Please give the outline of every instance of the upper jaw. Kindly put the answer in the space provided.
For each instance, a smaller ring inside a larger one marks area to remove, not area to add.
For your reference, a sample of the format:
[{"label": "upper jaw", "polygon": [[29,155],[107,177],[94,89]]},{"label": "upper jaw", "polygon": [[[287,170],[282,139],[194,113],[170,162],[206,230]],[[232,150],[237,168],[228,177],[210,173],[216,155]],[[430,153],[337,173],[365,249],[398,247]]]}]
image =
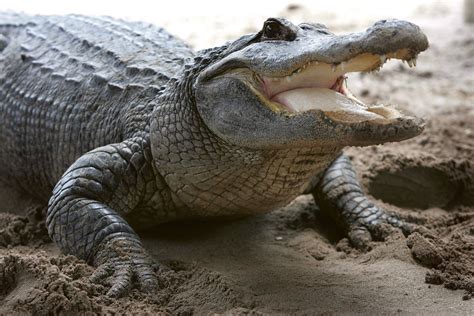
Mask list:
[{"label": "upper jaw", "polygon": [[245,67],[263,76],[272,77],[282,77],[290,75],[295,71],[302,68],[309,63],[315,62],[324,63],[334,67],[344,67],[344,63],[358,56],[365,54],[381,57],[383,65],[383,58],[397,58],[416,63],[416,56],[428,48],[428,41],[426,36],[416,25],[406,21],[396,20],[384,20],[376,23],[364,32],[354,33],[339,36],[332,34],[321,34],[300,29],[295,40],[291,41],[267,41],[254,43],[232,53],[226,57],[210,66],[199,76],[202,81],[209,80],[218,75],[233,69]]}]

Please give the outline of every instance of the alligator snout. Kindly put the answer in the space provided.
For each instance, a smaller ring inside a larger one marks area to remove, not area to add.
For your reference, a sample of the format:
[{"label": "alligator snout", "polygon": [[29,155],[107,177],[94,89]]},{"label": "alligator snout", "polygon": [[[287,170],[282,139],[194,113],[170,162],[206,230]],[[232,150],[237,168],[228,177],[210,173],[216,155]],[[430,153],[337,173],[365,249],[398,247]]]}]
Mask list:
[{"label": "alligator snout", "polygon": [[413,55],[415,55],[427,49],[429,44],[426,36],[417,25],[407,21],[392,19],[379,20],[371,27],[364,32],[347,35],[348,39],[353,40],[355,45],[364,49],[369,53],[376,54],[386,54],[390,52],[394,52],[401,49],[406,49],[411,50]]}]

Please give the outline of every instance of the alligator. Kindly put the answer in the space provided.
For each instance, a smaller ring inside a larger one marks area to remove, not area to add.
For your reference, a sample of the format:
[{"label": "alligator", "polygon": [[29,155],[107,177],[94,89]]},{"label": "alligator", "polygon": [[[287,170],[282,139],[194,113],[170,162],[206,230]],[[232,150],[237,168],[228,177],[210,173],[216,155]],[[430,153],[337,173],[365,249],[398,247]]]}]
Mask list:
[{"label": "alligator", "polygon": [[377,71],[388,59],[399,59],[413,66],[419,53],[428,48],[428,40],[418,26],[403,20],[381,20],[363,32],[335,36],[325,25],[314,23],[294,24],[283,18],[268,18],[258,32],[246,35],[218,47],[196,51],[161,28],[146,23],[125,21],[107,17],[69,16],[33,16],[15,13],[0,13],[0,179],[47,204],[46,224],[50,237],[63,252],[77,256],[96,267],[91,279],[108,285],[107,294],[112,297],[126,295],[133,286],[146,292],[158,287],[155,264],[142,245],[136,232],[165,222],[198,218],[231,218],[270,211],[285,205],[302,193],[312,193],[322,210],[330,214],[345,231],[353,245],[363,249],[381,225],[391,225],[409,234],[412,225],[376,206],[363,192],[349,158],[342,152],[346,146],[365,146],[405,140],[422,133],[424,120],[391,106],[366,105],[349,91],[346,73]]}]

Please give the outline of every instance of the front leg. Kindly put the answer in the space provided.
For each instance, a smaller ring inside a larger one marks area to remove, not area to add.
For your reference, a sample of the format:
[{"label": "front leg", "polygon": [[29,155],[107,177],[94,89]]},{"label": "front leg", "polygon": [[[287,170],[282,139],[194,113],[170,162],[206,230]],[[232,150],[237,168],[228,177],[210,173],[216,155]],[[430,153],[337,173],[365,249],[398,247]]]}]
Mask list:
[{"label": "front leg", "polygon": [[405,234],[409,234],[411,230],[410,226],[395,215],[389,214],[370,201],[363,191],[360,185],[355,171],[349,158],[342,153],[325,171],[316,182],[316,185],[312,191],[317,203],[323,211],[329,212],[330,216],[338,221],[346,230],[353,245],[361,249],[366,249],[368,245],[375,233],[378,225],[385,223],[401,229]]},{"label": "front leg", "polygon": [[63,252],[73,254],[98,268],[92,277],[97,280],[111,276],[112,285],[107,294],[111,296],[121,296],[130,289],[133,279],[137,280],[141,290],[148,290],[156,287],[157,281],[152,265],[152,261],[143,247],[137,235],[122,216],[132,211],[137,205],[144,192],[140,173],[146,164],[142,142],[138,140],[128,140],[121,143],[102,147],[87,153],[78,159],[64,174],[55,187],[49,203],[47,217],[47,227],[50,236]]}]

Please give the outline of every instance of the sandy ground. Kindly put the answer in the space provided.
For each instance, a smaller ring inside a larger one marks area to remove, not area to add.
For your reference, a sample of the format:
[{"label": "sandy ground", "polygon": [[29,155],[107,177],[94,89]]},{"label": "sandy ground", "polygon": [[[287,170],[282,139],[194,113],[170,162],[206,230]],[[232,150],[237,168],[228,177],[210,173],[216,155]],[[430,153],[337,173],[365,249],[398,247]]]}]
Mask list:
[{"label": "sandy ground", "polygon": [[[88,282],[93,268],[72,256],[63,256],[46,235],[43,219],[44,206],[37,205],[26,197],[5,187],[0,198],[0,262],[0,313],[22,312],[36,314],[80,312],[144,312],[187,315],[192,314],[351,314],[474,314],[474,208],[474,27],[461,24],[461,1],[441,2],[433,1],[431,6],[420,6],[413,9],[410,19],[422,27],[430,39],[431,48],[419,57],[417,69],[413,69],[394,61],[376,75],[352,75],[349,82],[353,92],[368,102],[394,103],[428,119],[426,131],[419,137],[405,142],[367,148],[348,149],[368,193],[387,209],[399,213],[401,217],[420,226],[419,231],[406,238],[396,230],[373,243],[370,251],[361,253],[351,248],[347,240],[332,222],[321,215],[311,196],[301,196],[288,206],[266,215],[230,222],[172,223],[141,234],[145,245],[159,264],[157,270],[162,288],[156,292],[144,294],[134,291],[130,297],[115,300],[106,297],[104,285]],[[365,19],[363,24],[346,23],[338,15],[324,16],[337,31],[360,29],[370,24]],[[294,20],[317,20],[306,7],[297,7],[281,13]],[[253,21],[240,21],[240,33],[252,30]],[[236,35],[230,31],[206,42],[230,39]],[[197,46],[198,38],[194,35],[187,39]]]}]

